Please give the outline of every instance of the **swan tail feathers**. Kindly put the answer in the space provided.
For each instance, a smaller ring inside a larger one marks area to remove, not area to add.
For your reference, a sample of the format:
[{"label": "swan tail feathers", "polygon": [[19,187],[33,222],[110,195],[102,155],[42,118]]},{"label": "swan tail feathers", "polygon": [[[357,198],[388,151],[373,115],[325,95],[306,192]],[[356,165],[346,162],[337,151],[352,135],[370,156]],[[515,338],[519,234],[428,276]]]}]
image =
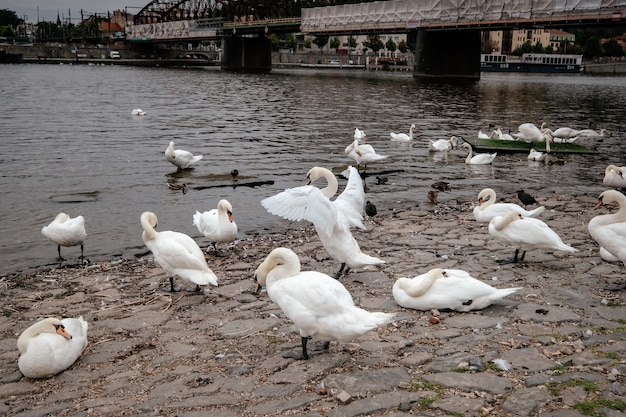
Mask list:
[{"label": "swan tail feathers", "polygon": [[530,217],[536,217],[543,213],[545,211],[545,207],[543,206],[541,206],[528,212],[527,216]]}]

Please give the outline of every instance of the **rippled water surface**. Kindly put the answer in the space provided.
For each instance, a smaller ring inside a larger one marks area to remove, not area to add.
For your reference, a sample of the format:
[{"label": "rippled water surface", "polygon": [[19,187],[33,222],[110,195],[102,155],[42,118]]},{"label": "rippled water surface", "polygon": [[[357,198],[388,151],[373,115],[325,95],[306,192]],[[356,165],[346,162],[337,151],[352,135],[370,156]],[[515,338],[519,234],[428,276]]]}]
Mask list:
[{"label": "rippled water surface", "polygon": [[[194,236],[203,247],[207,243],[192,225],[193,212],[213,209],[221,197],[231,201],[242,238],[284,229],[291,225],[267,213],[258,202],[288,187],[303,185],[306,172],[314,165],[326,166],[338,173],[350,162],[342,152],[351,141],[355,126],[365,130],[371,143],[379,153],[391,156],[385,163],[367,167],[370,174],[393,170],[386,185],[377,185],[373,177],[367,177],[368,197],[381,211],[427,204],[426,194],[434,180],[450,181],[453,191],[440,194],[439,201],[454,203],[457,198],[474,198],[481,189],[490,185],[501,196],[509,196],[520,187],[539,195],[560,192],[590,193],[590,203],[603,188],[600,174],[608,163],[625,164],[626,137],[620,130],[626,106],[626,78],[574,76],[484,75],[480,82],[467,85],[422,84],[409,75],[376,72],[276,70],[266,75],[232,74],[213,69],[156,69],[108,66],[1,65],[0,182],[0,274],[55,264],[56,247],[41,235],[41,229],[60,212],[85,216],[88,234],[84,254],[91,260],[114,259],[144,252],[139,216],[148,209],[158,214],[160,230],[177,230]],[[499,155],[491,167],[473,167],[463,164],[465,153],[456,149],[447,155],[428,154],[426,141],[457,135],[471,137],[491,123],[514,131],[521,122],[545,123],[553,127],[587,128],[590,122],[613,131],[613,135],[597,143],[599,154],[558,156],[564,165],[529,163],[523,154]],[[205,156],[194,170],[179,173],[163,156],[170,139],[179,147]],[[411,146],[389,141],[389,131],[407,131],[411,122],[417,125],[416,138]],[[168,189],[166,182],[186,183],[190,191],[186,195]],[[79,256],[79,248],[62,248],[62,253],[72,263]],[[134,107],[148,112],[144,117],[130,116]],[[233,183],[230,173],[235,168],[241,173],[238,181]]]}]

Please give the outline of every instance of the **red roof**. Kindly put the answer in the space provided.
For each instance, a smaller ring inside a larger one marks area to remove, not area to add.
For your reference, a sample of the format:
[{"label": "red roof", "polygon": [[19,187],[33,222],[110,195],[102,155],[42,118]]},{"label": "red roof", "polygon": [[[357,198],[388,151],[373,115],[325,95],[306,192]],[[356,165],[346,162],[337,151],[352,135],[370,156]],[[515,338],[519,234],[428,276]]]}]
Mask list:
[{"label": "red roof", "polygon": [[102,31],[107,32],[112,32],[110,33],[117,32],[123,32],[123,28],[117,23],[113,22],[109,23],[110,22],[101,22],[100,25]]},{"label": "red roof", "polygon": [[571,33],[562,30],[556,29],[548,29],[548,33],[556,35],[571,35]]}]

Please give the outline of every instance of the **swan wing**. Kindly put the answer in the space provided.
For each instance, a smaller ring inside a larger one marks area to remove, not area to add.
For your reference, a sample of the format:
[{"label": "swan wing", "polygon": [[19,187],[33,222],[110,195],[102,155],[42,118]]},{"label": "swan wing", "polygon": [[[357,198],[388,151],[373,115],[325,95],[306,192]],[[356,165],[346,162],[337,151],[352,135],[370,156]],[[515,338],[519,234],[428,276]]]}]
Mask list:
[{"label": "swan wing", "polygon": [[365,196],[363,182],[361,177],[356,168],[349,166],[347,170],[348,172],[348,182],[343,192],[335,199],[333,203],[347,218],[351,225],[364,229],[366,229],[362,222],[363,218],[362,212],[365,202]]}]

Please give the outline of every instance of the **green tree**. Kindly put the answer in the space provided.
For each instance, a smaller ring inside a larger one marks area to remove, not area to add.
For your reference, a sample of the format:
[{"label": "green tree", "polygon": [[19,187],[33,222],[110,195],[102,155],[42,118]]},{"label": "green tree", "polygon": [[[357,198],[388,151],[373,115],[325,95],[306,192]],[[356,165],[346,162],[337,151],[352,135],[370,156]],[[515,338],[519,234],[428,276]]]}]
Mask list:
[{"label": "green tree", "polygon": [[15,29],[25,21],[18,17],[14,11],[7,9],[0,9],[0,26],[10,26]]},{"label": "green tree", "polygon": [[296,38],[294,34],[290,33],[285,35],[285,43],[287,47],[295,51],[297,48],[298,43]]},{"label": "green tree", "polygon": [[339,38],[337,37],[333,37],[330,41],[330,47],[335,50],[341,46],[341,43]]},{"label": "green tree", "polygon": [[600,38],[596,36],[591,36],[593,37],[588,38],[583,47],[584,51],[583,55],[587,58],[591,58],[605,55],[601,44],[600,43]]},{"label": "green tree", "polygon": [[347,46],[348,46],[351,48],[356,48],[357,44],[357,42],[356,38],[351,35],[348,38]]},{"label": "green tree", "polygon": [[380,37],[381,36],[377,34],[375,35],[369,35],[367,39],[363,42],[364,47],[370,49],[375,53],[384,48],[384,46],[385,46]]},{"label": "green tree", "polygon": [[405,53],[408,51],[408,46],[405,40],[403,39],[399,41],[398,46],[398,50],[404,54]]},{"label": "green tree", "polygon": [[624,50],[620,44],[616,41],[617,40],[613,38],[604,43],[603,48],[606,56],[617,57],[624,56]]},{"label": "green tree", "polygon": [[3,25],[1,26],[0,27],[0,36],[3,37],[13,37],[17,36],[17,33],[15,29],[10,25]]},{"label": "green tree", "polygon": [[312,43],[310,39],[306,38],[304,42],[304,46],[306,49],[310,49],[312,47]]},{"label": "green tree", "polygon": [[317,36],[313,39],[313,43],[319,47],[321,49],[322,49],[328,44],[329,38],[328,36]]},{"label": "green tree", "polygon": [[542,53],[544,52],[544,48],[541,42],[537,42],[532,48],[532,52],[537,53]]},{"label": "green tree", "polygon": [[280,40],[276,34],[272,33],[266,36],[270,41],[272,50],[273,49],[279,49],[280,45]]},{"label": "green tree", "polygon": [[529,53],[533,51],[533,49],[532,45],[530,41],[527,41],[521,46],[512,51],[512,55],[515,55],[520,56],[525,53]]},{"label": "green tree", "polygon": [[396,51],[397,47],[396,43],[392,40],[394,39],[389,38],[385,44],[386,49],[392,53]]}]

